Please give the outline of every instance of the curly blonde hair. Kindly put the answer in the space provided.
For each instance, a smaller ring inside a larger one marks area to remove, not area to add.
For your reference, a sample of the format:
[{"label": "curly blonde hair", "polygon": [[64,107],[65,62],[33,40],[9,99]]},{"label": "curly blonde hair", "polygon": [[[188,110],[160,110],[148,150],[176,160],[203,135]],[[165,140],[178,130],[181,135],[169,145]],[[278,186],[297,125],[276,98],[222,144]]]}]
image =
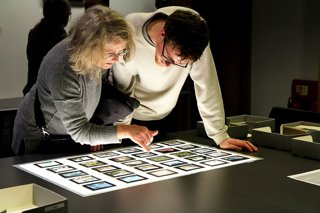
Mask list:
[{"label": "curly blonde hair", "polygon": [[[126,42],[126,49],[128,52],[123,58],[126,62],[130,59],[135,49],[133,38],[133,29],[129,23],[125,21],[123,16],[108,7],[99,5],[88,8],[71,29],[69,37],[70,42],[69,51],[69,61],[72,69],[77,73],[81,75],[92,74],[97,80],[102,76],[103,70],[97,66],[98,61],[101,59],[104,45],[116,40],[121,40]],[[96,54],[97,52],[102,54]]]}]

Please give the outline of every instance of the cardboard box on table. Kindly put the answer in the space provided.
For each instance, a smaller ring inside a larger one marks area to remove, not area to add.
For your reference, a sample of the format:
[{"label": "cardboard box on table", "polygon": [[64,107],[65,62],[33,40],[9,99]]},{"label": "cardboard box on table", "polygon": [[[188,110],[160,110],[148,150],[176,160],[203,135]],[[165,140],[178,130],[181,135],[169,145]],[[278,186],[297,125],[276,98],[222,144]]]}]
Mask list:
[{"label": "cardboard box on table", "polygon": [[310,134],[311,139],[309,139],[309,137],[304,136],[292,138],[292,151],[291,149],[292,154],[299,156],[311,158],[315,159],[320,160],[320,137],[319,135],[315,135],[311,136]]},{"label": "cardboard box on table", "polygon": [[314,123],[299,121],[301,122],[282,124],[280,128],[280,133],[274,132],[270,129],[264,127],[258,128],[253,129],[252,132],[252,140],[251,140],[254,144],[273,148],[281,150],[285,150],[288,151],[292,149],[292,138],[309,135],[320,135],[320,132],[315,130],[309,131],[304,131],[292,128],[295,127],[293,126],[310,124],[319,125]]},{"label": "cardboard box on table", "polygon": [[241,115],[226,117],[226,125],[228,126],[232,125],[237,126],[248,125],[248,132],[251,133],[252,133],[252,129],[256,128],[269,126],[273,131],[275,127],[275,119],[266,117],[250,115],[244,114],[245,115]]},{"label": "cardboard box on table", "polygon": [[1,189],[0,190],[0,213],[20,212],[27,213],[68,213],[68,204],[66,198],[52,191],[40,186],[36,184],[27,184]]},{"label": "cardboard box on table", "polygon": [[247,134],[250,132],[249,131],[249,127],[248,124],[242,123],[244,124],[235,125],[231,123],[231,124],[228,125],[228,127],[227,131],[230,137],[232,138],[245,139],[249,137],[251,136]]},{"label": "cardboard box on table", "polygon": [[[247,138],[248,132],[248,125],[246,124],[241,124],[243,125],[233,126],[234,125],[228,126],[228,127],[227,131],[230,137],[235,138]],[[197,133],[199,136],[208,137],[204,127],[203,121],[197,121]]]},{"label": "cardboard box on table", "polygon": [[291,153],[295,155],[320,160],[320,125],[319,123],[315,123],[300,121],[298,122],[289,123],[281,125],[281,130],[284,131],[290,128],[296,130],[305,131],[310,133],[311,134],[307,135],[297,137],[293,137],[291,141]]},{"label": "cardboard box on table", "polygon": [[285,134],[295,133],[299,134],[300,133],[304,133],[315,132],[320,131],[320,123],[309,122],[303,121],[296,121],[298,122],[286,123],[282,124],[280,127],[280,133]]},{"label": "cardboard box on table", "polygon": [[231,138],[245,138],[250,137],[252,133],[252,129],[260,127],[265,127],[269,126],[273,131],[275,127],[275,119],[266,117],[257,116],[244,114],[245,115],[241,115],[226,117],[226,124],[228,127],[228,132]]},{"label": "cardboard box on table", "polygon": [[[227,131],[230,136],[230,137],[243,139],[248,137],[248,133],[251,134],[253,128],[255,128],[269,126],[273,131],[275,127],[275,119],[271,118],[249,115],[243,114],[245,115],[240,115],[228,117],[226,117],[226,125],[228,126],[228,130]],[[202,121],[197,121],[197,131],[198,135],[207,137],[207,135]]]}]

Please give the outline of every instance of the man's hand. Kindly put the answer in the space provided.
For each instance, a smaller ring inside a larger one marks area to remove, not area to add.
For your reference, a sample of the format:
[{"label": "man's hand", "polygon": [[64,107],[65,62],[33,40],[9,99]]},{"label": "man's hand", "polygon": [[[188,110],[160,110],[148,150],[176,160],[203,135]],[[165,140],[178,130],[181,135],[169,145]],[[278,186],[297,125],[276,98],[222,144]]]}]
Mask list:
[{"label": "man's hand", "polygon": [[251,143],[251,142],[243,140],[231,138],[228,138],[219,144],[220,148],[225,149],[237,150],[239,151],[244,149],[250,151],[250,152],[254,152],[258,151],[258,148]]}]

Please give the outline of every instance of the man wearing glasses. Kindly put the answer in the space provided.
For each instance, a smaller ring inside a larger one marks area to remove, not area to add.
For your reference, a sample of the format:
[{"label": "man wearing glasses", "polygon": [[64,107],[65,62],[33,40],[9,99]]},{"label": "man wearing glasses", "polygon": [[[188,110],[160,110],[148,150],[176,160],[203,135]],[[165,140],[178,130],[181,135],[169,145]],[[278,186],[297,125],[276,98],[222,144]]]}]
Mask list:
[{"label": "man wearing glasses", "polygon": [[170,7],[163,7],[152,13],[135,13],[127,15],[126,19],[134,25],[136,32],[136,52],[132,59],[128,62],[120,62],[115,64],[112,69],[118,86],[122,91],[129,94],[140,101],[140,106],[129,116],[121,122],[126,123],[130,123],[132,119],[140,121],[147,121],[160,120],[167,116],[176,105],[180,92],[189,74],[194,83],[196,97],[199,111],[204,123],[207,135],[215,141],[221,148],[226,149],[257,151],[257,149],[254,145],[247,141],[230,138],[225,125],[225,119],[224,108],[215,66],[212,54],[209,45],[209,32],[205,20],[200,17],[198,13],[188,8],[182,7],[172,6]]}]

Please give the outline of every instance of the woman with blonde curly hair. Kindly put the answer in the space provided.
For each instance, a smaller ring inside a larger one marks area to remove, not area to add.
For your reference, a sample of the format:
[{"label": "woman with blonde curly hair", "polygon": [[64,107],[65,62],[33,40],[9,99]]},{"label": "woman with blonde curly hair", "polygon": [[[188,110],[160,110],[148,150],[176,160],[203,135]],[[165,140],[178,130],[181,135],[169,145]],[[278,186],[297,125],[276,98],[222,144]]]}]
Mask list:
[{"label": "woman with blonde curly hair", "polygon": [[[120,143],[122,139],[128,138],[142,147],[145,151],[149,151],[149,145],[158,131],[152,131],[143,126],[133,125],[122,125],[114,126],[98,125],[90,122],[100,99],[103,76],[119,59],[129,60],[134,51],[133,33],[131,28],[121,15],[106,6],[95,6],[90,8],[84,13],[70,30],[70,35],[51,49],[44,59],[40,67],[37,82],[23,99],[19,107],[14,124],[12,147],[15,154],[35,153],[42,152],[46,149],[58,149],[55,151],[65,152],[80,148],[83,151],[97,151],[102,149],[104,144]],[[58,136],[68,136],[71,138],[59,143],[44,139],[46,135]],[[45,122],[45,128],[38,128],[36,121],[41,111]],[[82,149],[88,145],[90,149]],[[36,110],[38,105],[41,110]]]}]

